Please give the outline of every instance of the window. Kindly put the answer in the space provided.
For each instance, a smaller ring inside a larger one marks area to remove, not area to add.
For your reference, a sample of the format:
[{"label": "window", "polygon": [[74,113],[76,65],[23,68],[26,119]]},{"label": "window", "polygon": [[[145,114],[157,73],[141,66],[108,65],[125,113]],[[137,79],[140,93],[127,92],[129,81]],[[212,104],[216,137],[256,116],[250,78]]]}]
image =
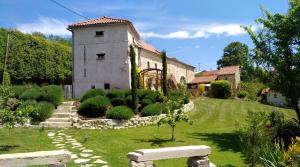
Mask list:
[{"label": "window", "polygon": [[104,35],[104,31],[96,31],[96,36],[99,37]]},{"label": "window", "polygon": [[86,46],[84,44],[84,49],[83,53],[84,59],[84,64],[86,64]]},{"label": "window", "polygon": [[148,60],[147,65],[149,69],[150,67],[150,62]]},{"label": "window", "polygon": [[275,98],[277,98],[277,94],[275,92],[274,97]]},{"label": "window", "polygon": [[95,85],[91,85],[91,89],[95,89]]},{"label": "window", "polygon": [[107,89],[105,90],[110,89],[110,84],[108,83],[104,83],[104,89]]},{"label": "window", "polygon": [[87,72],[85,68],[84,69],[84,77],[86,77]]},{"label": "window", "polygon": [[105,58],[105,53],[100,53],[102,54],[97,54],[97,60],[104,60]]},{"label": "window", "polygon": [[157,63],[155,63],[155,69],[157,69]]}]

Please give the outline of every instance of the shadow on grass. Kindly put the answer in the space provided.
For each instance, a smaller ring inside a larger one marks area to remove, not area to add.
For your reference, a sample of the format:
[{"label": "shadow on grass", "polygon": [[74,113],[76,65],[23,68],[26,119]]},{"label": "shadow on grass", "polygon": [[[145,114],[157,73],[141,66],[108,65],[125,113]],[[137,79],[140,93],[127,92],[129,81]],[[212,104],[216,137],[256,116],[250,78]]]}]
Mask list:
[{"label": "shadow on grass", "polygon": [[208,141],[212,142],[217,145],[217,148],[221,151],[226,151],[231,150],[234,152],[241,152],[241,145],[238,134],[236,133],[193,133],[189,134],[195,139],[199,139],[204,141]]},{"label": "shadow on grass", "polygon": [[3,152],[12,150],[13,149],[19,147],[19,145],[0,145],[0,151],[4,151]]},{"label": "shadow on grass", "polygon": [[174,141],[173,141],[170,139],[163,139],[155,137],[152,139],[132,139],[138,142],[149,143],[150,143],[151,147],[152,146],[164,147],[165,146],[164,144],[171,142],[185,142],[183,141],[178,140]]}]

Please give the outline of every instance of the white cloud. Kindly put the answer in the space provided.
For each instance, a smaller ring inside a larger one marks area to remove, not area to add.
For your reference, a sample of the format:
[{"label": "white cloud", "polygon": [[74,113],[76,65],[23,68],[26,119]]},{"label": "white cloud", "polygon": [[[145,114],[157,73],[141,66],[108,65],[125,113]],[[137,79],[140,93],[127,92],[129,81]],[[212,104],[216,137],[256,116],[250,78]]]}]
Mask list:
[{"label": "white cloud", "polygon": [[71,32],[67,30],[67,28],[68,24],[70,23],[64,20],[60,20],[55,18],[47,17],[40,17],[39,19],[33,22],[29,23],[22,23],[17,25],[17,29],[23,32],[28,33],[36,32],[40,32],[47,35],[53,34],[62,36],[71,35]]},{"label": "white cloud", "polygon": [[[165,34],[161,34],[153,32],[149,32],[141,33],[141,36],[145,38],[154,38],[173,39],[188,39],[203,38],[207,38],[211,36],[216,35],[235,36],[244,34],[247,32],[238,24],[226,24],[222,25],[220,24],[218,25],[217,25],[200,26],[196,28],[178,31],[173,32]],[[252,27],[253,30],[255,30],[255,27]]]}]

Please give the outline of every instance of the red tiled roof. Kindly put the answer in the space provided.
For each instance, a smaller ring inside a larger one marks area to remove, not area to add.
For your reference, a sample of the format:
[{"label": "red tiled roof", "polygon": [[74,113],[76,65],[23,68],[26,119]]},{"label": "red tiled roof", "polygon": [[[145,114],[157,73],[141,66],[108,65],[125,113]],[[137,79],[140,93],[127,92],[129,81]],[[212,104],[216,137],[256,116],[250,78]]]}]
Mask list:
[{"label": "red tiled roof", "polygon": [[270,88],[266,88],[262,90],[261,95],[267,94],[267,93],[271,92],[271,89]]},{"label": "red tiled roof", "polygon": [[218,70],[217,75],[228,75],[233,74],[239,71],[239,65],[234,65],[236,66],[231,66],[223,67]]},{"label": "red tiled roof", "polygon": [[144,41],[140,40],[138,40],[136,44],[137,47],[141,48],[156,54],[160,54],[160,53],[155,47],[150,44],[149,44]]},{"label": "red tiled roof", "polygon": [[105,24],[122,23],[128,23],[132,24],[131,23],[130,21],[126,19],[112,18],[104,16],[103,17],[94,19],[88,20],[81,22],[74,23],[68,26],[70,27],[68,28],[73,27],[77,27],[91,25]]},{"label": "red tiled roof", "polygon": [[208,76],[217,75],[218,71],[219,70],[213,70],[209,71],[203,71],[201,74],[201,76]]},{"label": "red tiled roof", "polygon": [[204,83],[202,84],[206,83],[209,83],[217,79],[217,75],[212,75],[210,76],[204,76],[196,77],[188,84],[199,84]]}]

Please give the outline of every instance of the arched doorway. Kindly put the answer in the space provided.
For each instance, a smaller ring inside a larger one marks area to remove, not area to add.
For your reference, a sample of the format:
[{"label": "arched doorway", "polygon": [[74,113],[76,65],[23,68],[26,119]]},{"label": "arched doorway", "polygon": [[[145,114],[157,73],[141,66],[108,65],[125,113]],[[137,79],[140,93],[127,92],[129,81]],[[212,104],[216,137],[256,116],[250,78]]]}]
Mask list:
[{"label": "arched doorway", "polygon": [[157,90],[160,88],[162,89],[162,71],[161,69],[153,68],[148,68],[143,70],[138,73],[138,88],[143,88],[148,87],[146,88],[151,89],[153,88]]}]

